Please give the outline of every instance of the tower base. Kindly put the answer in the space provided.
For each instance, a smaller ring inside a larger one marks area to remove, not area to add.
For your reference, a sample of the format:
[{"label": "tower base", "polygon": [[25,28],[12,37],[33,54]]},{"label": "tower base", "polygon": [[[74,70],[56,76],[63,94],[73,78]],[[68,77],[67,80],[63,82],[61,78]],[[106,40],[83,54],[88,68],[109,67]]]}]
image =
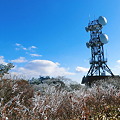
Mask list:
[{"label": "tower base", "polygon": [[120,76],[118,75],[114,76],[86,76],[85,78],[85,75],[82,79],[81,85],[82,84],[84,84],[88,86],[92,86],[90,85],[97,81],[100,80],[106,80],[112,78],[120,78]]}]

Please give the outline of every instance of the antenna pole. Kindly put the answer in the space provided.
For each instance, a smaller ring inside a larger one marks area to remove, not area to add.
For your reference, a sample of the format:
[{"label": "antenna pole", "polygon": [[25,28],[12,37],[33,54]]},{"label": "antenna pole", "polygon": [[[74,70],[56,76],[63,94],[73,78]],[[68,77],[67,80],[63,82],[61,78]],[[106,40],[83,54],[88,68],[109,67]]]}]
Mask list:
[{"label": "antenna pole", "polygon": [[[110,74],[111,76],[115,76],[114,75],[107,65],[107,60],[105,60],[104,54],[104,50],[103,45],[107,43],[107,41],[108,37],[102,33],[102,29],[105,24],[107,23],[105,23],[106,18],[105,18],[101,16],[100,16],[98,20],[94,20],[89,22],[88,27],[85,28],[88,33],[90,30],[90,38],[89,42],[86,43],[86,46],[89,48],[91,48],[91,53],[90,68],[87,74],[87,77],[98,76],[96,77],[100,76],[98,77],[102,76],[106,76],[106,72]],[[86,82],[90,82],[88,79]],[[85,82],[85,80],[84,80],[81,82]],[[102,36],[103,38],[100,37]],[[85,77],[83,78],[85,79]]]}]

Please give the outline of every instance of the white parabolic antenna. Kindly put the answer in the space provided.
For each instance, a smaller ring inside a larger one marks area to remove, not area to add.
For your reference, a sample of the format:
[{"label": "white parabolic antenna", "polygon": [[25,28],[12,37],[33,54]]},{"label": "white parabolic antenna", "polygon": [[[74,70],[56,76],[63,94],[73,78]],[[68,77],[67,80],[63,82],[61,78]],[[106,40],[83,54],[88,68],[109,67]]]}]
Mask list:
[{"label": "white parabolic antenna", "polygon": [[101,16],[98,18],[98,20],[99,24],[103,25],[103,26],[107,24],[107,19],[105,17]]},{"label": "white parabolic antenna", "polygon": [[108,43],[108,36],[105,34],[100,34],[99,37],[100,37],[100,41],[104,44]]}]

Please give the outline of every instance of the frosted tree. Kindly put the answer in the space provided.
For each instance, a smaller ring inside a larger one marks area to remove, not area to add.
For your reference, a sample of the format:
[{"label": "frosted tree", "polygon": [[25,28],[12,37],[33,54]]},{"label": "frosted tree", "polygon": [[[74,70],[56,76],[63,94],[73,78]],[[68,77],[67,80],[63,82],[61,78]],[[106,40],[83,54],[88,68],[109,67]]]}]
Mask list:
[{"label": "frosted tree", "polygon": [[8,71],[15,66],[11,63],[9,63],[6,65],[0,64],[0,75],[1,79],[4,75],[4,74],[8,74]]}]

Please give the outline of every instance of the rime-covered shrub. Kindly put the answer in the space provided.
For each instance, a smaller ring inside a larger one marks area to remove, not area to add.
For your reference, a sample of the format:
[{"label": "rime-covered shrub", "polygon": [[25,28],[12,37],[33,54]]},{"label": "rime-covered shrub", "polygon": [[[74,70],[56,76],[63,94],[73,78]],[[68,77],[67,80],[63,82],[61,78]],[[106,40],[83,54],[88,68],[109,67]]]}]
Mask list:
[{"label": "rime-covered shrub", "polygon": [[27,81],[23,80],[16,80],[18,81],[10,80],[2,80],[0,83],[0,119],[17,120],[85,120],[83,119],[90,120],[90,119],[97,120],[104,120],[102,119],[114,120],[112,119],[119,120],[120,118],[120,90],[117,84],[115,83],[113,78],[113,83],[111,79],[109,83],[101,81],[100,80],[99,87],[96,83],[92,88],[81,87],[80,89],[75,89],[71,91],[70,91],[63,89],[59,89],[54,86],[48,85],[44,88],[45,87],[41,88],[43,86],[37,86],[37,90],[32,89],[36,86],[31,86]]},{"label": "rime-covered shrub", "polygon": [[24,80],[16,80],[4,79],[0,81],[0,107],[1,107],[0,111],[3,117],[6,115],[9,116],[15,116],[19,115],[18,112],[18,110],[21,114],[22,110],[20,109],[25,109],[26,107],[26,110],[31,108],[32,104],[32,100],[31,100],[33,96],[33,90],[28,82]]}]

